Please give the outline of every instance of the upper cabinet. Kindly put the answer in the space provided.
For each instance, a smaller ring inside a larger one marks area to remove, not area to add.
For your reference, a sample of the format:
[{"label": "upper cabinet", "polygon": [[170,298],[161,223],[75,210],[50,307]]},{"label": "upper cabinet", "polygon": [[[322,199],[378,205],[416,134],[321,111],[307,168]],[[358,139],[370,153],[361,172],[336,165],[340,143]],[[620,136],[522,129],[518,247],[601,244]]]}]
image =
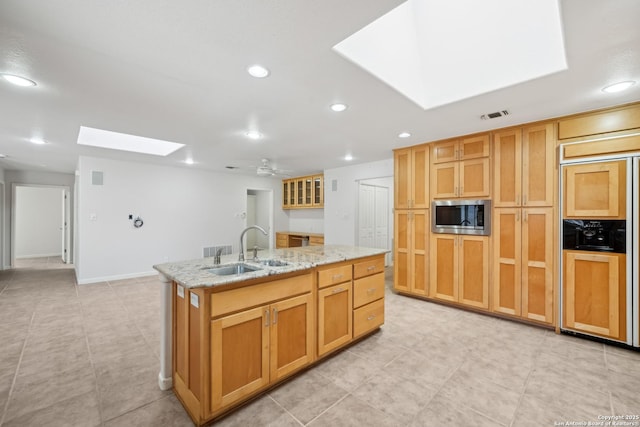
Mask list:
[{"label": "upper cabinet", "polygon": [[493,198],[495,207],[518,207],[553,206],[553,199],[555,168],[555,144],[553,136],[553,124],[549,123],[527,127],[507,129],[494,134],[494,187]]},{"label": "upper cabinet", "polygon": [[418,146],[397,150],[394,152],[394,165],[395,205],[395,209],[424,209],[429,207],[429,146],[425,144]]},{"label": "upper cabinet", "polygon": [[431,144],[431,198],[436,199],[467,198],[490,197],[490,184],[489,155],[490,151],[489,134],[482,134],[463,138],[439,142]]},{"label": "upper cabinet", "polygon": [[613,219],[624,219],[626,215],[626,160],[593,163],[564,166],[564,218],[586,218],[596,219],[600,218]]},{"label": "upper cabinet", "polygon": [[282,181],[282,209],[320,208],[324,208],[324,177],[323,174],[286,179]]}]

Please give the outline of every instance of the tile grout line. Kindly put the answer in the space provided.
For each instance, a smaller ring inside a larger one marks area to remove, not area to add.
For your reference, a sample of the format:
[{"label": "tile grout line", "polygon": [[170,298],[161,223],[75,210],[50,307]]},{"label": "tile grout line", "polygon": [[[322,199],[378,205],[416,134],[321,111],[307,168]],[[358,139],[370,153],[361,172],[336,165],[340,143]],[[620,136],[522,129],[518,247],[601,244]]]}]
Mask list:
[{"label": "tile grout line", "polygon": [[15,386],[16,381],[19,370],[26,347],[30,336],[36,312],[35,307],[29,323],[27,331],[27,335],[24,341],[12,381],[7,398],[0,422],[0,427],[4,424]]}]

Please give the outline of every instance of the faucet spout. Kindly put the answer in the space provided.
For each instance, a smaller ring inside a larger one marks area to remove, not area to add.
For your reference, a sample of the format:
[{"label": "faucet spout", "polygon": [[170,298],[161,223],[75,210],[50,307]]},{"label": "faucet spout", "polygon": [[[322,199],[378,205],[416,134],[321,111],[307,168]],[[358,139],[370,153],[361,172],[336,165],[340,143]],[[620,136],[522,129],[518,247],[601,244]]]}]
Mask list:
[{"label": "faucet spout", "polygon": [[251,229],[256,229],[262,232],[265,236],[269,233],[261,227],[257,225],[253,225],[246,228],[241,232],[240,239],[240,251],[238,261],[242,263],[245,259],[244,254],[243,239],[246,232]]}]

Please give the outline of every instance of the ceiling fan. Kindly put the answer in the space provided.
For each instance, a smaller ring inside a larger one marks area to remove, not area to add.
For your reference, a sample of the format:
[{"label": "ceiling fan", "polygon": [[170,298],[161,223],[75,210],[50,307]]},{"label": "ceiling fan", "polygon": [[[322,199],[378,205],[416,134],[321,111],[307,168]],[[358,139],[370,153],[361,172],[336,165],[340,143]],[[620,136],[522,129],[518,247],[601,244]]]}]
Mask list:
[{"label": "ceiling fan", "polygon": [[262,164],[256,168],[256,174],[259,176],[280,176],[289,177],[288,172],[292,172],[289,170],[277,169],[276,167],[272,166],[269,159],[261,159]]}]

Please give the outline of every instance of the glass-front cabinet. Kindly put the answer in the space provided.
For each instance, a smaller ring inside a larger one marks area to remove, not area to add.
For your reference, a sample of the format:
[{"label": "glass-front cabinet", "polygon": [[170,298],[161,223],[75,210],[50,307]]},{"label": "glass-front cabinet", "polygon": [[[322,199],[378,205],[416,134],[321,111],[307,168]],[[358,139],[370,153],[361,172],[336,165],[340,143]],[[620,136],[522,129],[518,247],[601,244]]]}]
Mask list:
[{"label": "glass-front cabinet", "polygon": [[282,209],[320,208],[324,208],[324,178],[323,174],[285,179],[282,182]]}]

